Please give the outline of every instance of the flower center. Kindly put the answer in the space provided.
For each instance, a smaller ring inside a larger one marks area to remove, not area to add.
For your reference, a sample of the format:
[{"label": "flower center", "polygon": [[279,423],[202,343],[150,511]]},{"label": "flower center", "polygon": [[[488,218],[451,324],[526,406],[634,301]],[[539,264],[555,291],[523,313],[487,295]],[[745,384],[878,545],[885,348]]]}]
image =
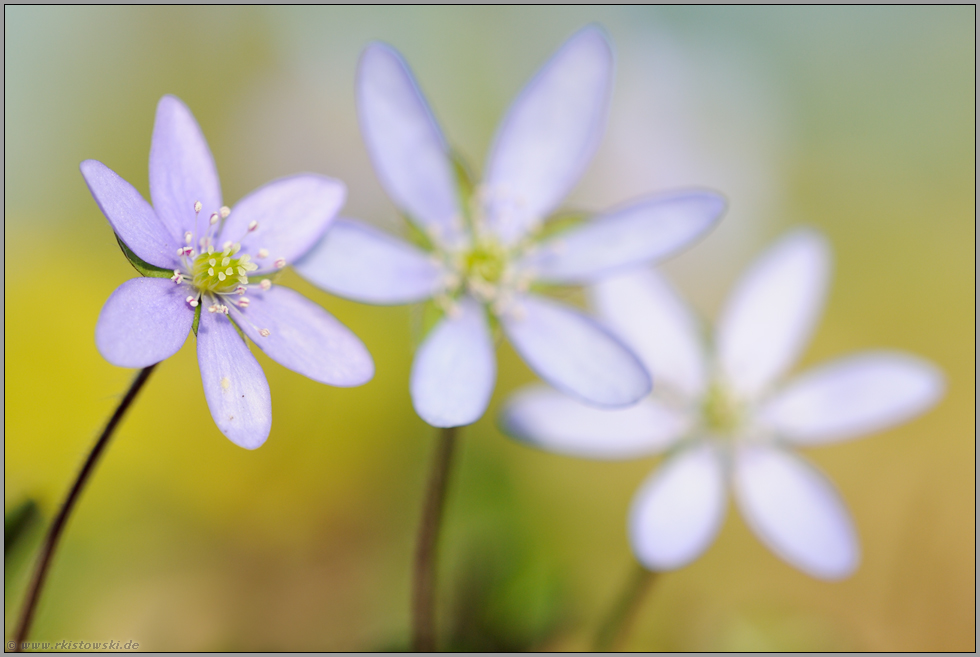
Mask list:
[{"label": "flower center", "polygon": [[191,269],[192,283],[194,287],[203,292],[225,294],[235,291],[239,285],[248,285],[247,273],[258,269],[257,265],[251,262],[251,257],[247,254],[237,256],[241,244],[235,243],[226,245],[222,252],[216,252],[213,247],[209,246],[206,252],[202,253],[194,258]]},{"label": "flower center", "polygon": [[464,255],[463,261],[465,272],[465,278],[469,280],[475,278],[487,283],[495,284],[500,282],[507,268],[507,254],[504,248],[494,240],[482,240],[476,244],[474,248]]},{"label": "flower center", "polygon": [[744,419],[744,408],[725,386],[716,382],[711,384],[703,403],[702,412],[706,427],[712,433],[731,436],[740,428]]}]

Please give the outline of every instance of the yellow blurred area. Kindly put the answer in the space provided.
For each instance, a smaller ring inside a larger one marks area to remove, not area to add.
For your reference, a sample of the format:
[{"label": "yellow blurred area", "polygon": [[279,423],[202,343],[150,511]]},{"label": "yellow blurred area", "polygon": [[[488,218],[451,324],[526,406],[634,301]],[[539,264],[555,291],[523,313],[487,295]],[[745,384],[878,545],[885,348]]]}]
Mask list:
[{"label": "yellow blurred area", "polygon": [[[638,616],[628,647],[637,650],[975,650],[975,8],[365,8],[9,8],[5,6],[4,509],[33,497],[49,521],[107,417],[135,374],[102,361],[92,339],[100,307],[115,287],[134,275],[77,171],[81,159],[98,158],[148,195],[146,166],[156,101],[165,93],[178,94],[194,111],[212,147],[228,204],[274,177],[307,170],[338,177],[350,188],[345,213],[397,232],[397,215],[373,175],[357,126],[352,86],[358,53],[373,38],[392,42],[409,60],[448,137],[478,173],[497,120],[524,83],[569,34],[591,20],[604,24],[616,46],[618,69],[608,135],[568,207],[595,209],[667,187],[697,184],[725,192],[732,208],[718,231],[664,268],[698,309],[711,318],[738,273],[781,231],[803,222],[827,233],[837,260],[826,314],[798,370],[862,349],[881,347],[914,352],[939,364],[947,378],[947,394],[935,409],[903,426],[859,441],[807,451],[846,498],[861,537],[862,565],[852,578],[835,584],[813,580],[780,561],[753,537],[733,507],[717,542],[691,566],[663,575]],[[32,637],[41,640],[137,640],[145,650],[382,650],[408,647],[410,566],[434,431],[415,416],[407,391],[413,344],[411,309],[370,307],[331,297],[287,271],[282,281],[320,303],[361,337],[375,358],[377,375],[363,388],[340,389],[314,383],[257,353],[273,393],[273,427],[268,442],[254,453],[234,446],[214,427],[202,393],[193,339],[154,373],[110,445],[69,525],[41,601]],[[633,566],[625,534],[631,496],[658,461],[595,463],[534,451],[500,435],[493,418],[509,393],[535,378],[508,346],[501,345],[497,389],[486,417],[463,431],[442,544],[440,627],[456,648],[583,650]],[[12,632],[41,527],[5,557],[5,635]]]}]

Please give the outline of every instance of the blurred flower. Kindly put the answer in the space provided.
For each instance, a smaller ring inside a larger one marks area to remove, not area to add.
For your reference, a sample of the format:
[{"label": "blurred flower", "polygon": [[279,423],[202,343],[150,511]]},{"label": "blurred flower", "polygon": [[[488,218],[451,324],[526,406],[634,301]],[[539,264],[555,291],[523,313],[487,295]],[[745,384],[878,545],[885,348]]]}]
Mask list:
[{"label": "blurred flower", "polygon": [[591,408],[543,386],[519,392],[508,404],[501,419],[506,431],[517,438],[547,450],[599,459],[634,458],[673,448],[664,465],[642,485],[633,502],[629,522],[630,543],[640,563],[652,570],[675,569],[695,559],[710,545],[722,523],[726,506],[726,485],[731,482],[738,507],[757,536],[779,556],[814,577],[830,579],[848,576],[858,565],[858,543],[849,515],[833,486],[812,466],[787,449],[842,441],[898,424],[926,410],[942,396],[943,376],[933,365],[911,355],[882,351],[859,353],[806,373],[775,389],[774,385],[796,359],[814,327],[823,302],[829,270],[829,250],[823,238],[810,231],[795,231],[781,240],[756,262],[738,285],[723,312],[712,350],[705,351],[695,319],[663,279],[644,268],[601,282],[592,291],[600,313],[642,359],[658,383],[654,394],[631,408],[610,411]]},{"label": "blurred flower", "polygon": [[158,105],[150,155],[149,174],[152,208],[132,186],[100,162],[86,159],[80,168],[90,190],[111,225],[131,262],[145,277],[125,282],[109,297],[100,314],[96,330],[96,345],[105,359],[120,367],[143,368],[177,353],[192,328],[198,337],[197,350],[206,400],[218,428],[236,444],[252,450],[267,440],[271,425],[271,398],[265,375],[243,339],[246,335],[275,361],[316,381],[341,386],[362,385],[374,375],[372,358],[358,338],[324,310],[290,289],[271,285],[276,272],[303,254],[320,238],[344,200],[346,190],[342,182],[310,173],[277,180],[244,197],[232,210],[223,205],[217,172],[207,143],[189,109],[177,97],[164,96]]},{"label": "blurred flower", "polygon": [[471,190],[464,168],[455,161],[407,65],[391,47],[375,43],[362,55],[357,80],[358,109],[365,140],[380,180],[397,206],[423,231],[433,248],[430,254],[359,222],[340,219],[297,268],[303,276],[334,294],[370,303],[395,304],[434,299],[446,314],[423,342],[413,364],[410,386],[415,409],[428,424],[441,427],[465,425],[483,416],[495,384],[496,360],[486,312],[490,312],[527,363],[544,380],[579,399],[601,406],[618,407],[637,401],[650,391],[650,378],[633,354],[614,336],[578,310],[529,293],[530,283],[577,284],[592,282],[620,268],[667,257],[699,237],[716,223],[726,205],[719,195],[701,190],[664,195],[639,200],[550,239],[533,240],[535,233],[580,177],[597,147],[605,122],[612,84],[613,54],[602,30],[589,26],[570,38],[515,100],[497,134],[487,162],[485,183]]}]

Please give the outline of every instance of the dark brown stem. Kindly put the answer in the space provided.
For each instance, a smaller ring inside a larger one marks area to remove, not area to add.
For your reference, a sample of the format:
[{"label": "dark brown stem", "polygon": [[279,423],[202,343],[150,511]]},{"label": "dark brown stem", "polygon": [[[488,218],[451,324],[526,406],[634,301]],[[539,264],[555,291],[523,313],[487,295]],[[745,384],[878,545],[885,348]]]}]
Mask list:
[{"label": "dark brown stem", "polygon": [[156,366],[155,364],[141,370],[135,378],[129,389],[105,427],[101,435],[86,460],[63,504],[48,531],[41,549],[14,636],[14,652],[20,651],[29,633],[38,601],[55,551],[68,519],[88,479],[117,426]]},{"label": "dark brown stem", "polygon": [[609,614],[597,633],[594,644],[594,652],[620,651],[626,640],[647,593],[658,578],[659,573],[648,570],[636,563],[635,568],[620,596],[616,601]]},{"label": "dark brown stem", "polygon": [[436,566],[436,554],[449,476],[456,440],[457,427],[449,427],[440,431],[427,489],[419,531],[414,573],[413,602],[413,649],[417,652],[433,652],[436,648],[435,612]]}]

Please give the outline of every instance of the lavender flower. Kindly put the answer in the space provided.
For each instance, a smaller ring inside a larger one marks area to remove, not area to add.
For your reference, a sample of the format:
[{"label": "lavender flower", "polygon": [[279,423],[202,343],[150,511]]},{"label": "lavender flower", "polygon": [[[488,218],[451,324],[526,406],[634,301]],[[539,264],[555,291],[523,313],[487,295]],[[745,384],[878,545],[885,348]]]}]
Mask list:
[{"label": "lavender flower", "polygon": [[359,339],[323,309],[291,290],[272,284],[278,272],[307,251],[320,238],[344,201],[346,191],[342,182],[309,173],[281,179],[252,192],[231,209],[223,205],[218,175],[208,146],[190,110],[177,97],[164,96],[158,105],[150,155],[149,174],[153,207],[127,182],[97,160],[85,160],[80,168],[90,190],[134,265],[146,277],[128,280],[111,295],[102,309],[96,329],[96,345],[105,359],[118,366],[138,368],[152,365],[178,352],[192,328],[198,337],[197,350],[206,400],[218,428],[236,444],[252,450],[267,440],[271,425],[271,396],[264,373],[243,339],[246,335],[275,361],[317,381],[342,387],[364,384],[373,376],[373,360]]},{"label": "lavender flower", "polygon": [[725,517],[727,485],[731,483],[738,507],[757,536],[780,557],[814,577],[831,579],[849,576],[859,561],[857,539],[848,513],[833,486],[817,469],[789,451],[792,447],[818,445],[847,440],[901,423],[931,407],[942,395],[943,377],[934,366],[914,356],[888,351],[865,352],[836,361],[775,386],[799,354],[814,327],[823,301],[829,269],[828,247],[820,236],[807,230],[789,234],[759,259],[737,286],[723,313],[712,348],[704,350],[696,321],[662,278],[647,270],[637,270],[600,283],[592,292],[600,313],[636,351],[659,383],[653,395],[630,409],[607,411],[587,407],[553,390],[531,387],[511,399],[502,416],[503,427],[513,436],[546,450],[598,459],[634,458],[670,449],[666,462],[642,485],[633,502],[629,520],[630,543],[638,560],[651,570],[675,569],[695,559],[711,544]]},{"label": "lavender flower", "polygon": [[434,245],[430,254],[357,221],[340,219],[296,270],[331,293],[369,303],[398,304],[433,299],[446,314],[422,343],[413,364],[410,387],[415,410],[432,426],[449,427],[469,424],[484,414],[494,387],[497,367],[487,312],[491,313],[527,364],[548,383],[588,403],[611,408],[631,404],[650,392],[650,379],[639,361],[619,340],[580,311],[528,292],[531,283],[572,284],[590,283],[625,266],[661,259],[690,244],[715,224],[724,209],[724,200],[712,192],[694,191],[650,197],[602,215],[566,233],[536,242],[535,233],[580,177],[597,147],[605,122],[612,84],[613,54],[602,30],[590,26],[573,36],[540,71],[512,105],[497,134],[487,162],[485,182],[471,191],[406,63],[391,47],[374,43],[363,53],[357,77],[357,97],[362,131],[378,176],[393,201]]}]

